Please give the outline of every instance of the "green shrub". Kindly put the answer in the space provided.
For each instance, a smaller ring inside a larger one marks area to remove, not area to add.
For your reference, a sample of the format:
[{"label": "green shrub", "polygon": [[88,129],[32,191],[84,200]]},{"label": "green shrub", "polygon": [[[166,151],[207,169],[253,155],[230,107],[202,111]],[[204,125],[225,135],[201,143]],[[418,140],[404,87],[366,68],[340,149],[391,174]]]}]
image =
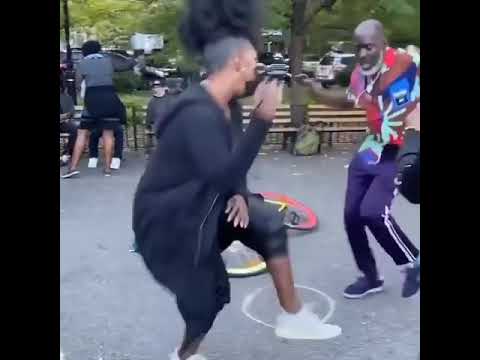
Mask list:
[{"label": "green shrub", "polygon": [[131,71],[127,72],[117,73],[114,74],[114,83],[116,88],[118,92],[123,93],[130,93],[136,90],[148,90],[148,83]]}]

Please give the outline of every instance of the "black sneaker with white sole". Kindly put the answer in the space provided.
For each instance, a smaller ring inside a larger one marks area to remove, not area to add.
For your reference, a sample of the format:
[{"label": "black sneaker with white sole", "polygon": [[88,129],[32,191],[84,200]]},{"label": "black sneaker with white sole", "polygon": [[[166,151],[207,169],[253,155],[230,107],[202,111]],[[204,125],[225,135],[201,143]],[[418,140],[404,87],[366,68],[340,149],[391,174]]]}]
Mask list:
[{"label": "black sneaker with white sole", "polygon": [[412,296],[416,294],[418,291],[420,287],[420,266],[421,265],[417,264],[412,267],[407,268],[405,272],[406,272],[406,276],[404,284],[402,290],[402,297],[407,298]]},{"label": "black sneaker with white sole", "polygon": [[61,176],[62,178],[63,179],[68,179],[76,176],[80,174],[81,173],[77,170],[72,169],[68,169],[68,170],[64,172],[65,173]]},{"label": "black sneaker with white sole", "polygon": [[344,293],[344,297],[350,299],[359,299],[364,297],[369,294],[378,293],[383,291],[383,286],[384,282],[383,279],[374,280],[374,281],[370,280],[365,277],[359,277],[356,282],[350,285],[345,289]]}]

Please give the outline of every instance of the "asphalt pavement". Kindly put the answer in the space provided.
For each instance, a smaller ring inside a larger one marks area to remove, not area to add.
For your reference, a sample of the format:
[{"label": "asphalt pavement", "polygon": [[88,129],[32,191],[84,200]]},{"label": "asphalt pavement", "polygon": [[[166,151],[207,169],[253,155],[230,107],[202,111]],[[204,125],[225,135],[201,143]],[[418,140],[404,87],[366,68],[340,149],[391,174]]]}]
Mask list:
[{"label": "asphalt pavement", "polygon": [[[306,302],[314,302],[320,316],[331,314],[330,322],[341,326],[344,334],[334,339],[323,341],[284,341],[275,337],[272,329],[253,320],[272,323],[279,308],[268,275],[232,280],[232,303],[222,311],[202,348],[202,353],[213,360],[415,360],[419,352],[419,295],[407,300],[400,297],[403,275],[373,239],[371,243],[386,284],[386,292],[360,300],[347,300],[342,297],[343,289],[358,275],[343,228],[342,212],[347,171],[352,149],[346,146],[311,157],[294,157],[287,153],[268,151],[258,157],[249,175],[249,185],[252,190],[282,192],[307,204],[316,211],[319,219],[318,231],[310,234],[291,235],[290,248],[297,284],[307,287],[298,289]],[[171,297],[153,281],[138,255],[128,252],[132,241],[131,216],[133,192],[146,163],[142,153],[128,153],[122,168],[110,178],[103,177],[100,169],[87,169],[83,162],[79,179],[60,180],[61,263],[61,350],[65,360],[153,360],[168,359],[168,354],[177,346],[184,326]],[[393,207],[393,215],[417,245],[420,232],[419,209],[399,197]],[[242,310],[242,304],[253,292],[255,297],[248,308],[248,318]],[[254,293],[261,287],[268,287],[259,293]],[[334,301],[334,305],[327,303],[329,298]]]}]

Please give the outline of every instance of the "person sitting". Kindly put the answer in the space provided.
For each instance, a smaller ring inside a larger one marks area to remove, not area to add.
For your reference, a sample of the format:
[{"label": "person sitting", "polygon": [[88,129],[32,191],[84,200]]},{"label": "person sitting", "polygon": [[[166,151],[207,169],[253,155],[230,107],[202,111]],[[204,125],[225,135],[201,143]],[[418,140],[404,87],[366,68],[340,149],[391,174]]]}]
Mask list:
[{"label": "person sitting", "polygon": [[78,124],[74,119],[75,109],[73,100],[70,95],[65,92],[65,88],[63,83],[61,80],[60,85],[60,133],[67,133],[69,134],[67,146],[63,149],[62,154],[60,161],[60,166],[66,166],[73,153],[74,146],[76,141],[77,134]]}]

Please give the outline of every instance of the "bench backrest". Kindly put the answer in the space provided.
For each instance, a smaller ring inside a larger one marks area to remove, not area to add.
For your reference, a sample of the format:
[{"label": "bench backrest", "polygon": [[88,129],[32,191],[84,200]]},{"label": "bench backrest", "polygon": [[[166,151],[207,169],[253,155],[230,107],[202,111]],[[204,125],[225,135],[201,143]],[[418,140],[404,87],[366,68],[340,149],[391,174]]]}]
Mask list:
[{"label": "bench backrest", "polygon": [[319,124],[327,124],[334,123],[338,124],[353,123],[366,123],[366,115],[364,110],[360,109],[336,109],[324,106],[325,105],[309,105],[307,113],[309,121],[312,125]]},{"label": "bench backrest", "polygon": [[[329,124],[334,123],[339,124],[352,123],[366,125],[366,115],[364,110],[360,109],[336,109],[323,105],[308,105],[307,112],[308,122],[313,125]],[[274,124],[284,125],[292,123],[291,116],[290,105],[281,105],[277,110],[276,117],[274,121]],[[242,107],[243,123],[248,124],[250,120],[250,114],[254,107],[250,105],[245,105]]]}]

